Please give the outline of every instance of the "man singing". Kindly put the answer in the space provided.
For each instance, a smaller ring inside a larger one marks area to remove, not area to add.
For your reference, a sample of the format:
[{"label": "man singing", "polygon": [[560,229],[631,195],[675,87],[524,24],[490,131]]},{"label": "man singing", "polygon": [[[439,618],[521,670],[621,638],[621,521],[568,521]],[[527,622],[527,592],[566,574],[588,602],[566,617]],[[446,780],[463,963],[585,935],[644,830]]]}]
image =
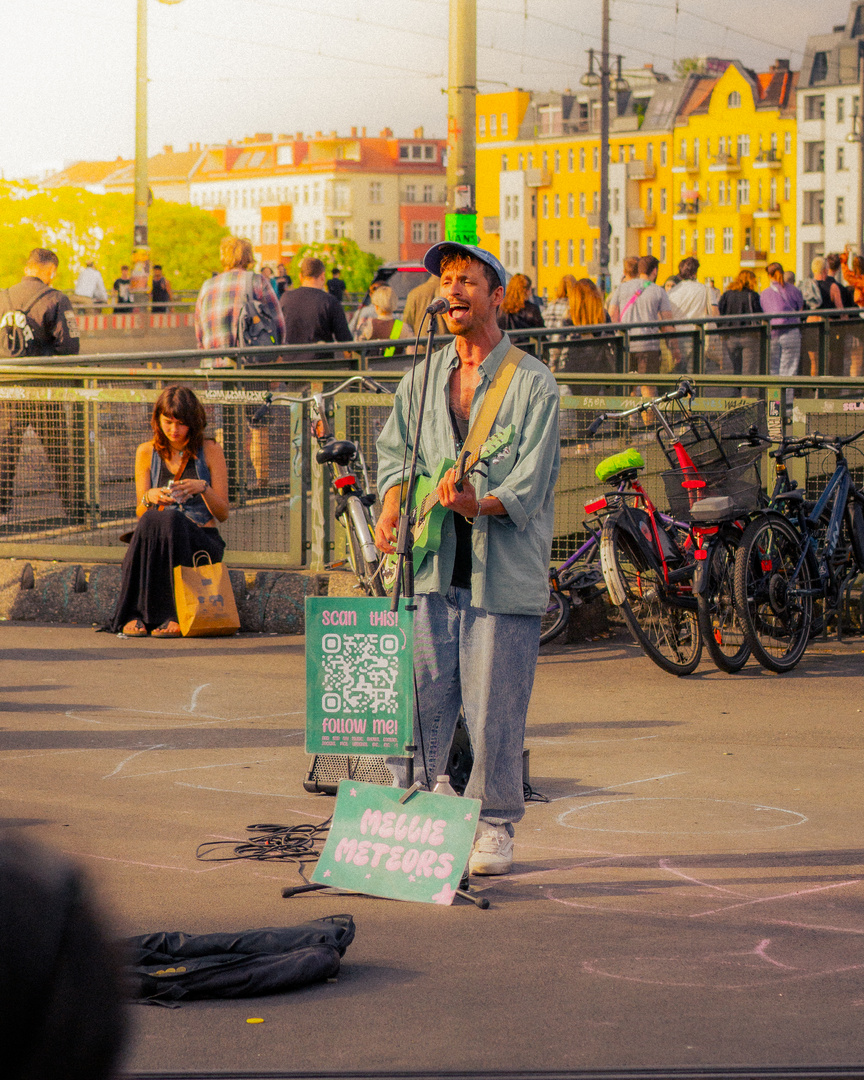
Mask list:
[{"label": "man singing", "polygon": [[[548,603],[548,569],[553,531],[553,491],[559,468],[559,395],[555,380],[541,361],[512,349],[509,337],[498,328],[497,315],[506,283],[505,270],[494,256],[478,248],[447,242],[430,247],[423,262],[428,272],[442,277],[439,292],[451,305],[444,319],[455,340],[432,356],[418,461],[419,472],[430,477],[444,458],[455,459],[479,414],[496,372],[515,368],[493,423],[492,433],[514,424],[516,433],[508,452],[488,465],[488,477],[477,471],[457,489],[452,468],[437,488],[441,504],[452,512],[445,517],[440,548],[427,554],[417,571],[414,630],[417,707],[415,711],[416,777],[428,783],[445,770],[461,705],[473,746],[474,765],[465,796],[481,799],[481,817],[468,867],[473,874],[505,874],[512,868],[514,823],[523,817],[522,753],[525,724],[539,647],[540,618]],[[375,531],[379,549],[392,553],[399,514],[403,455],[407,441],[410,456],[418,413],[422,371],[418,371],[411,404],[410,374],[400,382],[393,411],[378,440],[378,487],[384,505]]]}]

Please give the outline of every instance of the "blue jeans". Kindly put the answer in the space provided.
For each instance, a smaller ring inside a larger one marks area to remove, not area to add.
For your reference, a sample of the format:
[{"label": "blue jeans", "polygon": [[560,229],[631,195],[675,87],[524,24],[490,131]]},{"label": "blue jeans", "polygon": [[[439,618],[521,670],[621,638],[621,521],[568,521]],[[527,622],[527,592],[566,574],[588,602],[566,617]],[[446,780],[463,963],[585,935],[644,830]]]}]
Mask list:
[{"label": "blue jeans", "polygon": [[797,327],[791,327],[771,337],[770,354],[770,375],[793,376],[798,376],[801,356],[801,330]]},{"label": "blue jeans", "polygon": [[471,606],[471,590],[452,588],[445,594],[418,595],[414,623],[414,668],[417,690],[415,705],[415,778],[434,784],[437,775],[447,771],[448,756],[461,705],[472,744],[474,764],[465,796],[482,800],[481,819],[504,826],[519,821],[524,814],[522,756],[526,716],[533,684],[539,647],[540,616],[495,614]]}]

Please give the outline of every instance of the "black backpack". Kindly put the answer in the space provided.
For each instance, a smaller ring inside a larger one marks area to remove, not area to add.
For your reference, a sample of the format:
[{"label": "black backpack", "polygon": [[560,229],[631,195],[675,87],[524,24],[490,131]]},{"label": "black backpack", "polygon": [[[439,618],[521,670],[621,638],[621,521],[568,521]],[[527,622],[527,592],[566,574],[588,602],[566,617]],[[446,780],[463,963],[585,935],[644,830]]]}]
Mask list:
[{"label": "black backpack", "polygon": [[126,943],[133,996],[155,1004],[170,1004],[177,1001],[213,998],[242,998],[282,992],[334,977],[339,971],[341,957],[354,937],[355,927],[351,915],[336,915],[293,927],[268,928],[237,933],[191,935],[180,932],[159,932],[128,939]]},{"label": "black backpack", "polygon": [[[281,344],[280,328],[263,303],[255,299],[253,293],[254,273],[247,271],[244,300],[239,314],[236,331],[236,346],[250,346],[254,347]],[[244,366],[272,363],[276,357],[243,357]]]},{"label": "black backpack", "polygon": [[4,290],[3,314],[0,318],[0,356],[15,358],[27,355],[34,338],[33,328],[27,316],[34,305],[51,290],[52,286],[47,286],[34,296],[24,308],[18,310],[14,307],[8,290]]}]

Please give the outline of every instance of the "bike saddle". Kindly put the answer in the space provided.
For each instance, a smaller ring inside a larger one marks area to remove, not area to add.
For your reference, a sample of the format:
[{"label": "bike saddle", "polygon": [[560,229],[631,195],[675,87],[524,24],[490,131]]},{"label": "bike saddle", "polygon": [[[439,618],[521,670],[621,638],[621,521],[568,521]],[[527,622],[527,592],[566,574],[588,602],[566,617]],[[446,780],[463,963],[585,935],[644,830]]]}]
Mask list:
[{"label": "bike saddle", "polygon": [[319,464],[332,463],[345,466],[355,458],[357,451],[356,446],[353,442],[346,440],[334,440],[326,445],[316,453],[316,460]]},{"label": "bike saddle", "polygon": [[694,522],[705,523],[712,523],[727,520],[733,520],[740,512],[733,498],[729,497],[710,497],[697,501],[690,509],[690,517]]}]

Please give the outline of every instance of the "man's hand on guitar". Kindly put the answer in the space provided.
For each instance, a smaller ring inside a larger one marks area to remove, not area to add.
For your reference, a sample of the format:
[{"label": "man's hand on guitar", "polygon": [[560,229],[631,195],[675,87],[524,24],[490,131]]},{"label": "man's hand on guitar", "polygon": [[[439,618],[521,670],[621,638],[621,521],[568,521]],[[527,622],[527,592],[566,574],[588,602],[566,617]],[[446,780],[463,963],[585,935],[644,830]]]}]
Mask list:
[{"label": "man's hand on guitar", "polygon": [[394,554],[400,513],[399,498],[399,490],[398,486],[388,490],[385,495],[381,512],[376,523],[375,534],[375,543],[377,548],[386,554]]},{"label": "man's hand on guitar", "polygon": [[450,469],[445,474],[438,486],[437,493],[441,505],[467,518],[476,518],[480,512],[480,504],[474,488],[468,479],[463,479],[461,492],[456,487],[456,474],[454,469]]}]

